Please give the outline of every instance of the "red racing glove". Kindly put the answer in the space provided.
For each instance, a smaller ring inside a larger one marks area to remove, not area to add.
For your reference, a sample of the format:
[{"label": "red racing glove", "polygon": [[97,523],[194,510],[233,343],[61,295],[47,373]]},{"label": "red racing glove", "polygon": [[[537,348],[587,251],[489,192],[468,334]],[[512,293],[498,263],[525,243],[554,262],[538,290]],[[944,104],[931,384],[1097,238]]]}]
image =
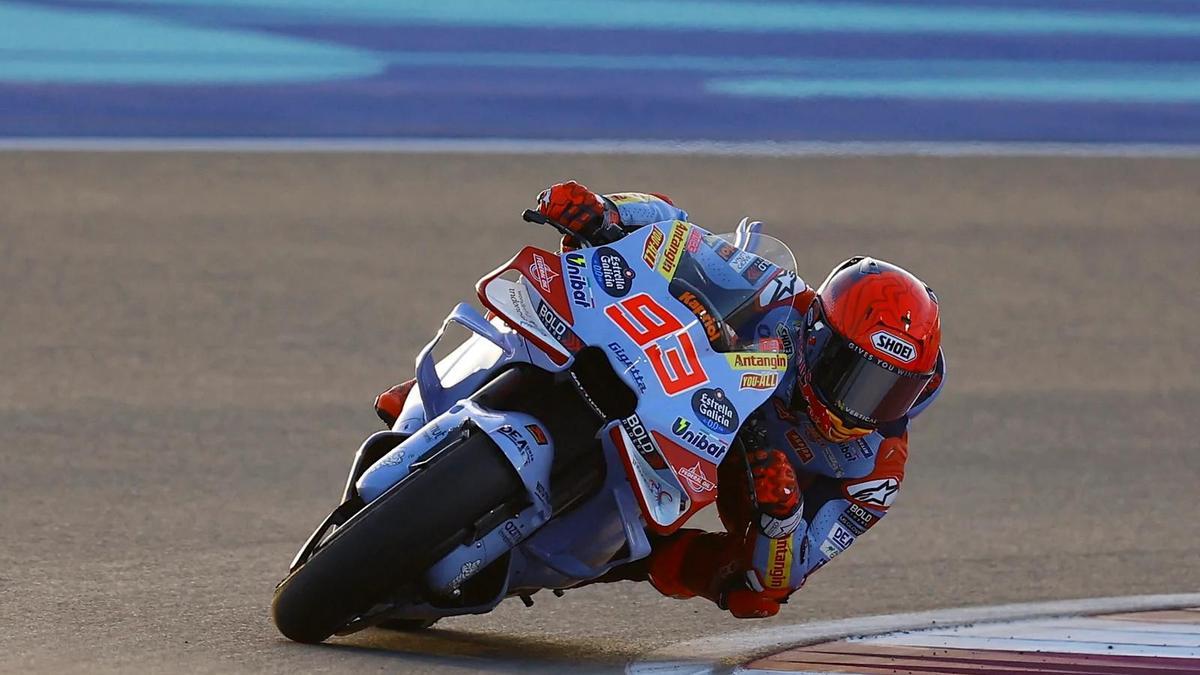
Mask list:
[{"label": "red racing glove", "polygon": [[619,226],[620,216],[616,208],[609,201],[574,180],[556,184],[539,194],[537,210],[541,215],[573,232],[577,237],[564,239],[564,246],[572,248],[579,242],[568,240],[577,238],[594,244],[614,242],[624,234]]}]

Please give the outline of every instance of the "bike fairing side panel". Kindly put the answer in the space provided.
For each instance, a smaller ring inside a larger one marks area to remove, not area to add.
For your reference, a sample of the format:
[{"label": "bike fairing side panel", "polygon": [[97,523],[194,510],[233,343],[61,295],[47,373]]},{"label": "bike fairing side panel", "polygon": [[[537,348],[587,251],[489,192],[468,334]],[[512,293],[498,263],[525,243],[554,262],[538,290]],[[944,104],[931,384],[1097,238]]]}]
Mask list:
[{"label": "bike fairing side panel", "polygon": [[[483,536],[479,542],[458,547],[433,566],[425,577],[431,588],[449,590],[466,580],[511,549],[508,564],[513,583],[529,587],[566,588],[603,574],[611,568],[648,555],[649,548],[638,509],[623,472],[614,470],[619,461],[611,444],[604,443],[604,452],[609,468],[604,489],[566,516],[544,527],[549,513],[536,503]],[[517,431],[518,438],[538,446],[538,438],[551,441],[531,417],[517,413],[494,413],[466,400],[457,401],[426,424],[425,406],[418,398],[424,391],[434,402],[470,397],[491,374],[516,363],[526,362],[551,371],[559,368],[537,350],[529,351],[527,341],[498,319],[489,322],[470,306],[459,304],[446,319],[443,326],[417,359],[418,382],[395,429],[414,434],[360,477],[358,488],[369,502],[408,474],[413,463],[444,442],[448,435],[476,418],[504,418],[508,424],[492,424],[501,437],[490,434],[500,448],[513,441],[513,431],[499,432],[504,426],[542,431],[532,437]],[[462,325],[502,347],[500,359],[477,359],[454,352],[434,367],[431,352],[450,322]],[[451,615],[488,612],[506,596],[508,582],[493,600],[473,607],[437,607],[426,603],[399,608],[392,616],[425,619]],[[450,359],[455,358],[468,372],[477,363],[480,370],[443,389],[437,376],[451,372]],[[548,498],[547,481],[532,484],[532,501],[540,494]],[[614,557],[623,547],[629,552],[622,560]],[[552,448],[543,447],[542,455],[553,456]],[[527,458],[516,442],[521,463]],[[517,467],[517,457],[510,452],[507,456]],[[532,531],[534,540],[522,545]]]},{"label": "bike fairing side panel", "polygon": [[[562,259],[559,255],[533,247],[525,247],[514,258],[481,279],[476,286],[478,296],[483,305],[502,318],[515,330],[544,352],[557,366],[564,367],[570,362],[572,355],[584,346],[578,339],[566,340],[568,335],[575,336],[568,327],[575,322],[567,300],[567,291],[562,274]],[[520,273],[520,281],[515,283],[499,278],[508,270]],[[569,343],[574,349],[564,346]]]},{"label": "bike fairing side panel", "polygon": [[[646,226],[611,245],[569,253],[564,264],[584,267],[582,278],[590,284],[596,312],[577,312],[572,329],[588,344],[603,345],[613,367],[634,391],[641,391],[636,418],[648,433],[642,438],[631,438],[629,423],[614,437],[632,484],[636,485],[648,527],[661,534],[675,531],[694,513],[716,499],[716,468],[740,427],[740,418],[766,401],[771,391],[740,388],[742,375],[753,370],[768,377],[786,367],[786,359],[758,353],[718,353],[711,347],[702,323],[685,304],[672,296],[669,286],[685,250],[696,256],[707,249],[698,240],[709,233],[693,225],[678,220]],[[725,271],[727,283],[734,284],[735,271],[708,249],[713,264],[705,268],[715,277]],[[654,450],[665,455],[667,467],[652,466]],[[664,330],[674,320],[680,326],[675,331]]]},{"label": "bike fairing side panel", "polygon": [[[397,618],[430,619],[456,615],[488,613],[507,596],[546,588],[565,589],[602,575],[615,567],[646,557],[650,552],[650,544],[644,529],[639,506],[630,489],[624,472],[609,469],[604,485],[590,498],[564,515],[552,519],[511,548],[509,557],[499,563],[506,566],[504,582],[493,597],[474,605],[446,607],[425,603],[408,605],[395,610],[389,615]],[[474,563],[481,557],[472,546],[467,545],[452,553],[436,565],[458,583],[482,570],[486,565]],[[497,536],[505,545],[513,535],[513,525],[521,529],[528,509],[485,537],[489,558]],[[606,439],[602,445],[606,464],[611,468],[618,466],[615,447]],[[622,557],[616,557],[623,548],[627,553]],[[609,435],[602,430],[601,437],[607,439]]]},{"label": "bike fairing side panel", "polygon": [[[427,578],[433,588],[452,589],[510,549],[509,580],[517,587],[567,587],[602,574],[616,565],[646,556],[650,552],[641,520],[660,533],[676,530],[690,515],[715,499],[716,467],[740,425],[740,417],[763,403],[771,391],[741,388],[737,379],[748,371],[770,376],[787,364],[757,352],[721,354],[711,349],[701,324],[686,306],[670,298],[668,284],[683,242],[690,248],[703,230],[679,221],[662,225],[672,236],[657,236],[663,245],[662,258],[648,240],[656,230],[648,227],[611,246],[557,255],[529,247],[477,285],[482,301],[521,335],[501,330],[464,305],[455,310],[464,325],[506,349],[491,371],[526,359],[550,370],[562,370],[584,344],[578,334],[587,332],[587,344],[604,345],[612,365],[633,389],[642,393],[637,412],[654,420],[642,431],[666,471],[649,466],[630,433],[631,423],[614,424],[601,437],[609,470],[605,488],[567,516],[549,523],[536,504],[548,500],[548,473],[521,470],[530,463],[510,433],[525,424],[513,425],[510,413],[493,413],[462,400],[379,462],[360,479],[359,488],[365,499],[373,499],[409,472],[411,464],[469,419],[491,419],[485,429],[522,476],[534,504],[486,535],[478,544],[461,547],[432,567]],[[629,306],[680,326],[661,341],[637,344],[614,316],[630,319]],[[469,397],[463,383],[442,390],[430,356],[436,337],[418,359],[418,389],[448,403],[449,395]],[[427,617],[489,610],[505,596],[503,590],[493,602],[478,607],[452,609],[412,605],[400,614]],[[668,484],[679,504],[673,522],[668,511],[650,509],[649,500],[662,507]],[[497,278],[511,268],[522,276],[517,284]],[[579,539],[580,533],[608,532],[610,536]],[[623,545],[629,548],[625,560],[613,559]],[[634,269],[626,259],[642,260],[647,267]],[[637,304],[614,307],[627,295]],[[513,348],[527,340],[539,350]],[[648,367],[658,378],[648,378],[640,372]],[[431,401],[420,408],[439,412]],[[596,309],[572,313],[568,301],[580,309]],[[694,376],[681,384],[678,375]],[[626,471],[614,471],[619,460]]]}]

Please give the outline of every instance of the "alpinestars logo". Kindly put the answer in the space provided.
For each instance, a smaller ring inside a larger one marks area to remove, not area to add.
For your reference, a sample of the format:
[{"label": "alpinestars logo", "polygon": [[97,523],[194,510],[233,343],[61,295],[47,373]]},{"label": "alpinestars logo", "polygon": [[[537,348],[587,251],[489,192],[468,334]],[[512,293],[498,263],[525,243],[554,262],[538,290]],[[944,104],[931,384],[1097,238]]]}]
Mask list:
[{"label": "alpinestars logo", "polygon": [[894,357],[902,362],[907,363],[913,361],[916,357],[916,349],[912,344],[902,339],[884,331],[880,331],[871,335],[871,342],[874,347],[879,350]]},{"label": "alpinestars logo", "polygon": [[861,504],[871,505],[886,508],[892,504],[900,486],[899,481],[895,478],[890,477],[882,479],[863,481],[846,487],[846,491],[850,498]]}]

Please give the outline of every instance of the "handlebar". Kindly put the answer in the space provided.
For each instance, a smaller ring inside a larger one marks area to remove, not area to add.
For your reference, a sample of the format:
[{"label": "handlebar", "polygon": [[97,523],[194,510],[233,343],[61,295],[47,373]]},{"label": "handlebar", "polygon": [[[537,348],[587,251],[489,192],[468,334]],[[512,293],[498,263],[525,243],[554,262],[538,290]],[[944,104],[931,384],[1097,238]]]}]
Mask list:
[{"label": "handlebar", "polygon": [[605,224],[597,228],[589,235],[573,231],[562,225],[548,218],[536,210],[525,209],[521,218],[526,222],[547,225],[554,228],[563,235],[568,236],[592,246],[611,243],[621,238],[625,233],[618,226],[611,224]]}]

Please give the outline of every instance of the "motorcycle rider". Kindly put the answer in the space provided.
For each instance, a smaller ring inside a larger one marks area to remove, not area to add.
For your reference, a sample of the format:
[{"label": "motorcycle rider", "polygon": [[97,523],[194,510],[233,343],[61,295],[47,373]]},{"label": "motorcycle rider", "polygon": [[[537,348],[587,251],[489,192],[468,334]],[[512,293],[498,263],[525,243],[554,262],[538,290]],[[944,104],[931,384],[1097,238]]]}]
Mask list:
[{"label": "motorcycle rider", "polygon": [[[810,575],[835,557],[886,515],[904,479],[909,421],[929,406],[941,390],[946,365],[940,349],[940,325],[937,298],[929,287],[899,266],[860,255],[838,264],[815,291],[798,279],[789,292],[777,293],[772,305],[790,303],[798,320],[777,333],[791,356],[790,366],[769,401],[748,418],[718,471],[718,512],[726,532],[682,529],[666,537],[655,537],[649,558],[615,571],[601,580],[648,580],[662,594],[677,598],[705,597],[740,618],[773,616]],[[689,218],[664,195],[632,192],[600,195],[573,180],[553,185],[538,196],[539,213],[591,241],[611,241],[634,229],[658,222]],[[389,426],[394,423],[414,382],[406,381],[376,399],[376,411]],[[564,249],[579,244],[572,235],[566,235]]]}]

